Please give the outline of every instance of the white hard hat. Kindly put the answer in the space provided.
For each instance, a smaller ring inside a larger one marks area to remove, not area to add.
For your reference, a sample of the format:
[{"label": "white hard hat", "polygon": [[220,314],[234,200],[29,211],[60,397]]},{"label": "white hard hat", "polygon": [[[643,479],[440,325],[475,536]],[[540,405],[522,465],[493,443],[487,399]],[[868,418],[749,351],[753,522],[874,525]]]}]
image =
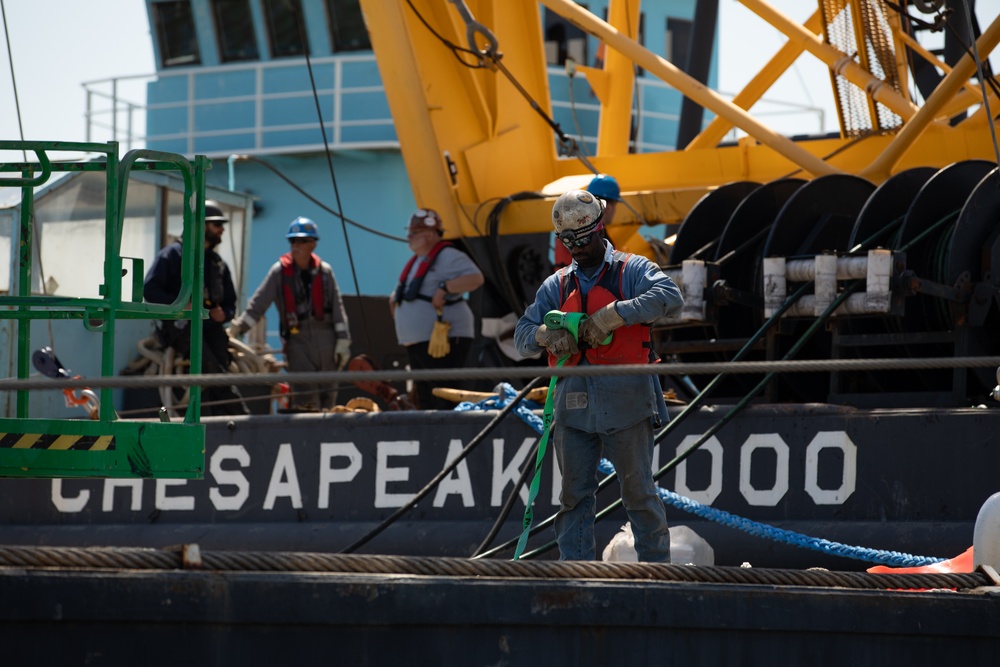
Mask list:
[{"label": "white hard hat", "polygon": [[601,222],[604,211],[604,205],[592,194],[582,190],[570,190],[559,197],[553,206],[552,213],[552,222],[558,236],[565,231],[573,232],[577,235],[584,235],[601,228]]}]

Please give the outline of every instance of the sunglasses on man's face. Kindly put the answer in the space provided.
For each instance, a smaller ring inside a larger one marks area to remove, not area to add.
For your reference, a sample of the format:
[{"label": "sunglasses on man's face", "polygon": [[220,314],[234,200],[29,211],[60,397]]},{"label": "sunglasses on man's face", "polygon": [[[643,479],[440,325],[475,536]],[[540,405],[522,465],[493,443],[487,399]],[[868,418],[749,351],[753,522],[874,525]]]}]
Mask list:
[{"label": "sunglasses on man's face", "polygon": [[312,242],[314,239],[303,237],[295,238],[290,240],[292,244],[298,245],[299,244],[306,244]]},{"label": "sunglasses on man's face", "polygon": [[593,240],[596,234],[596,231],[582,236],[577,236],[573,231],[567,230],[558,235],[558,238],[567,249],[571,249],[574,247],[581,248],[590,244]]}]

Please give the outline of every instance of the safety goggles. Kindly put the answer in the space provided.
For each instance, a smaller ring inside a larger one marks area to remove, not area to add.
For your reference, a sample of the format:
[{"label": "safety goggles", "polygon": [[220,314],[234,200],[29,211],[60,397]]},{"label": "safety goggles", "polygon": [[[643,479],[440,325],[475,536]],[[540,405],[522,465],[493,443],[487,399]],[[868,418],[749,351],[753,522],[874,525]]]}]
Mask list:
[{"label": "safety goggles", "polygon": [[566,230],[559,234],[558,238],[567,249],[571,249],[574,247],[581,248],[590,244],[593,240],[596,234],[596,230],[581,236],[577,235],[574,231]]},{"label": "safety goggles", "polygon": [[305,237],[297,237],[290,239],[290,243],[294,245],[311,243],[316,240],[311,238]]}]

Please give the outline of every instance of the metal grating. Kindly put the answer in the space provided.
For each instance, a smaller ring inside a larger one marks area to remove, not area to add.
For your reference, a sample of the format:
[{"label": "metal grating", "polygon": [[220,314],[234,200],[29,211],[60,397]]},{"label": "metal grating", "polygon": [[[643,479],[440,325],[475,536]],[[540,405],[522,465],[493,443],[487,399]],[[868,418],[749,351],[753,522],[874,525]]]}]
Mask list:
[{"label": "metal grating", "polygon": [[[888,10],[883,0],[820,0],[826,42],[850,57],[864,69],[902,93],[899,73],[895,65],[895,54]],[[838,109],[843,136],[854,138],[897,130],[902,124],[901,117],[883,105],[869,98],[865,92],[840,75],[830,72],[837,92]]]}]

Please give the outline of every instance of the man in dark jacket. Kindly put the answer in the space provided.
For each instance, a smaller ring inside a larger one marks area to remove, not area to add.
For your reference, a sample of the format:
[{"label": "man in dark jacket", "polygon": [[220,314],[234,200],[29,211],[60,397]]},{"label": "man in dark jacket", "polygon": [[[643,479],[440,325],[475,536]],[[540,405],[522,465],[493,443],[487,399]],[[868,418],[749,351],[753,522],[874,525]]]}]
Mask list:
[{"label": "man in dark jacket", "polygon": [[[203,303],[210,316],[203,324],[203,346],[202,373],[228,373],[230,360],[227,335],[224,324],[235,315],[237,297],[229,268],[215,249],[221,241],[228,218],[217,202],[208,199],[205,204],[204,265],[205,273]],[[144,281],[144,297],[147,302],[166,304],[173,303],[181,289],[182,238],[159,251]],[[157,335],[164,347],[173,347],[178,354],[189,358],[191,345],[189,322],[185,320],[164,320],[159,323]],[[240,414],[245,412],[245,407],[231,388],[224,387],[206,387],[203,392],[205,403],[219,403],[205,406],[204,414]]]}]

